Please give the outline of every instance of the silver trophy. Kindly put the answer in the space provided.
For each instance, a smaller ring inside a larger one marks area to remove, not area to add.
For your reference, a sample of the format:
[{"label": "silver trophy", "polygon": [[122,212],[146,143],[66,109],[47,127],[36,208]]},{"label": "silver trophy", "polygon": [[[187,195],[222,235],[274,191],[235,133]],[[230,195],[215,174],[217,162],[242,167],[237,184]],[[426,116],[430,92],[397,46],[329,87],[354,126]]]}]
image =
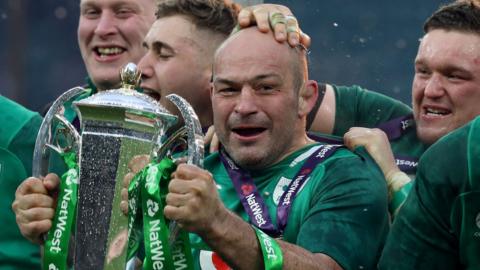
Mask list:
[{"label": "silver trophy", "polygon": [[[122,85],[120,89],[102,91],[87,98],[72,102],[80,121],[80,132],[63,116],[64,103],[71,102],[86,92],[85,88],[77,87],[69,90],[56,100],[45,117],[38,135],[34,152],[33,175],[37,177],[44,176],[48,171],[50,150],[53,150],[61,154],[68,151],[78,151],[79,182],[73,265],[76,270],[107,269],[126,269],[127,236],[128,218],[120,211],[121,193],[124,177],[128,172],[128,164],[132,158],[138,155],[150,155],[151,159],[159,160],[172,153],[172,147],[182,144],[187,148],[187,163],[203,166],[203,135],[198,118],[190,105],[182,98],[176,95],[170,95],[165,97],[177,106],[184,121],[183,125],[178,124],[179,118],[166,110],[156,100],[135,90],[139,83],[141,74],[134,64],[129,64],[121,71]],[[174,225],[171,229],[174,235],[177,229]]]}]

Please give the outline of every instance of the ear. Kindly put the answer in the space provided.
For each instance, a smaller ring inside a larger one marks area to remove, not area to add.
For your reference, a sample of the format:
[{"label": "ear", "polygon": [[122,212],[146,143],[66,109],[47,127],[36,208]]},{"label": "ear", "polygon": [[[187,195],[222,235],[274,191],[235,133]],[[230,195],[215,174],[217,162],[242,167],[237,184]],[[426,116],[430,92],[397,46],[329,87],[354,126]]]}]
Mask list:
[{"label": "ear", "polygon": [[303,117],[307,115],[312,109],[313,108],[318,97],[318,85],[316,81],[312,80],[308,80],[305,84],[303,89],[300,89],[299,96],[299,100],[298,113],[299,117]]}]

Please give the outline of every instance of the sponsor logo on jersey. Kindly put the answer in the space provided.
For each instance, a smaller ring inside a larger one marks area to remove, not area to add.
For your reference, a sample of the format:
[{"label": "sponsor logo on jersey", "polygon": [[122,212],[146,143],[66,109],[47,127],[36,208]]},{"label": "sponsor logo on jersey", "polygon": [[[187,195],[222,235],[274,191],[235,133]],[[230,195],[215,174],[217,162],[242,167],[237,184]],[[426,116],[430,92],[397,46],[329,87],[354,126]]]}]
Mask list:
[{"label": "sponsor logo on jersey", "polygon": [[273,193],[273,201],[275,205],[278,205],[280,199],[283,194],[286,190],[288,186],[291,182],[293,180],[283,177],[281,177],[276,186]]},{"label": "sponsor logo on jersey", "polygon": [[324,146],[322,150],[318,153],[316,157],[319,158],[324,158],[326,153],[334,147],[331,145],[327,145],[325,146]]},{"label": "sponsor logo on jersey", "polygon": [[405,120],[401,121],[402,129],[402,130],[406,130],[408,128],[413,125],[414,122],[413,119],[407,119],[409,120]]},{"label": "sponsor logo on jersey", "polygon": [[396,162],[397,166],[403,166],[401,165],[412,167],[417,167],[418,163],[418,162],[406,160],[400,159],[396,159]]},{"label": "sponsor logo on jersey", "polygon": [[[284,193],[289,191],[288,187],[292,181],[292,179],[284,178],[286,177],[281,177],[276,186],[273,193],[273,198],[272,198],[275,205],[278,205],[281,197]],[[304,181],[302,185],[298,190],[297,195],[303,190],[303,188],[310,179],[310,177]],[[286,197],[287,198],[285,199],[290,201],[290,199],[287,193]]]}]

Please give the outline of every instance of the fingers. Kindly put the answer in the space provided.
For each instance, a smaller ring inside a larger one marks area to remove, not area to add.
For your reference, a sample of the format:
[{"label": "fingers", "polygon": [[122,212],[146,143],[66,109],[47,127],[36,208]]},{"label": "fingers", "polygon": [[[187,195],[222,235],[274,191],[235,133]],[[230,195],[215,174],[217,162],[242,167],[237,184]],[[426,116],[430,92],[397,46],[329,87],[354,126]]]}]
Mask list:
[{"label": "fingers", "polygon": [[182,164],[178,166],[176,171],[172,174],[172,178],[169,184],[168,188],[170,193],[183,194],[191,193],[200,194],[204,193],[208,190],[210,182],[214,181],[210,173],[193,165]]},{"label": "fingers", "polygon": [[285,6],[273,4],[259,4],[242,9],[238,16],[238,23],[240,28],[244,28],[256,24],[259,31],[266,33],[271,29],[273,30],[275,38],[278,42],[282,42],[287,41],[291,47],[295,47],[300,44],[307,48],[309,48],[311,44],[311,40],[309,36],[302,32],[298,24],[298,20],[293,16],[291,10]]},{"label": "fingers", "polygon": [[173,177],[169,184],[169,192],[166,197],[166,205],[164,208],[164,214],[166,218],[177,221],[180,226],[188,231],[196,233],[204,236],[211,232],[213,224],[218,224],[217,219],[222,219],[224,215],[221,214],[226,210],[218,195],[217,188],[211,174],[207,171],[193,165],[181,164],[172,175]]},{"label": "fingers", "polygon": [[130,184],[132,180],[138,172],[139,172],[149,163],[149,159],[150,159],[148,155],[137,155],[131,159],[128,165],[130,172],[127,173],[123,178],[121,193],[120,209],[124,215],[128,215],[128,189]]},{"label": "fingers", "polygon": [[364,146],[365,148],[381,169],[385,176],[389,175],[391,171],[399,171],[395,161],[387,135],[382,130],[375,128],[371,129],[367,128],[354,127],[349,130],[344,136],[344,142],[347,147],[352,150],[359,146]]},{"label": "fingers", "polygon": [[59,176],[54,173],[49,173],[43,180],[43,184],[48,191],[54,191],[58,190],[60,182],[60,180]]},{"label": "fingers", "polygon": [[238,23],[241,28],[249,27],[250,26],[256,24],[260,31],[265,33],[270,30],[269,17],[269,10],[265,8],[257,6],[251,6],[245,8],[241,10],[238,16]]},{"label": "fingers", "polygon": [[121,199],[120,206],[121,210],[124,215],[128,215],[128,189],[124,187],[121,191]]},{"label": "fingers", "polygon": [[215,132],[214,126],[212,124],[208,129],[204,137],[204,141],[205,145],[208,145],[211,141]]},{"label": "fingers", "polygon": [[145,167],[149,162],[149,156],[147,155],[137,155],[131,159],[128,165],[129,168],[131,172],[136,173],[137,173]]},{"label": "fingers", "polygon": [[[310,36],[304,33],[300,30],[300,44],[302,44],[307,48],[309,48],[311,45],[311,40]],[[290,44],[292,44],[291,42]]]},{"label": "fingers", "polygon": [[28,178],[20,184],[16,191],[16,197],[21,196],[28,194],[38,193],[39,194],[48,194],[48,190],[45,187],[42,180],[38,178],[37,178],[32,177]]},{"label": "fingers", "polygon": [[220,143],[217,136],[215,132],[214,126],[213,125],[209,127],[205,136],[205,145],[209,145],[209,152],[212,153],[218,151],[220,144]]},{"label": "fingers", "polygon": [[344,143],[349,149],[354,150],[356,147],[361,146],[367,147],[367,148],[375,143],[374,141],[378,135],[374,129],[359,127],[351,127],[348,132],[344,134]]},{"label": "fingers", "polygon": [[212,138],[209,149],[210,153],[211,153],[219,151],[220,146],[220,142],[217,135],[216,134],[215,132],[212,137]]},{"label": "fingers", "polygon": [[287,21],[285,15],[279,12],[273,12],[275,13],[270,13],[269,17],[270,25],[274,33],[275,39],[280,42],[284,42],[286,39],[286,23]]},{"label": "fingers", "polygon": [[166,204],[172,206],[176,207],[180,207],[187,204],[192,198],[192,196],[191,195],[187,193],[184,194],[174,193],[171,192],[167,194],[166,199]]},{"label": "fingers", "polygon": [[43,242],[42,238],[41,237],[42,234],[48,232],[52,225],[52,221],[50,220],[40,220],[42,221],[38,221],[32,222],[23,226],[19,226],[21,232],[23,236],[32,242],[38,244],[42,244]]},{"label": "fingers", "polygon": [[58,177],[53,174],[45,178],[45,181],[32,177],[25,180],[18,188],[15,195],[15,200],[12,205],[12,208],[15,213],[17,223],[21,232],[26,238],[35,243],[41,243],[41,234],[45,233],[51,228],[51,220],[54,215],[54,199],[49,196],[47,188],[44,185],[44,181],[51,188],[56,188],[58,185]]},{"label": "fingers", "polygon": [[198,178],[203,178],[207,179],[212,177],[212,174],[209,172],[194,165],[188,164],[179,164],[177,167],[176,171],[172,174],[172,178],[175,179],[188,180],[192,180]]},{"label": "fingers", "polygon": [[126,174],[123,179],[123,187],[127,189],[128,189],[129,186],[131,181],[135,176],[136,174],[132,172],[130,172]]},{"label": "fingers", "polygon": [[12,207],[14,211],[19,210],[24,210],[33,208],[38,207],[42,207],[40,208],[47,207],[54,208],[54,202],[53,198],[47,195],[41,194],[28,194],[21,197],[20,197],[13,202]]},{"label": "fingers", "polygon": [[[33,208],[19,211],[17,215],[16,214],[16,219],[18,224],[26,224],[38,222],[46,220],[50,220],[53,219],[55,212],[53,208],[44,208],[36,207],[38,208]],[[42,233],[44,232],[46,231],[42,231]]]}]

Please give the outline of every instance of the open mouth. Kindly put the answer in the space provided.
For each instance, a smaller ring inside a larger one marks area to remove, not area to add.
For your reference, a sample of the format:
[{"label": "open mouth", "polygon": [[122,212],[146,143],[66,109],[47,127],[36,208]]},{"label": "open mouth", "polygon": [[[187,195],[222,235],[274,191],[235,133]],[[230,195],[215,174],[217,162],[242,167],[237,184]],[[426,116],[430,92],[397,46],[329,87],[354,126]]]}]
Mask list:
[{"label": "open mouth", "polygon": [[158,92],[151,89],[146,88],[142,88],[144,94],[145,94],[158,101],[160,100],[161,96]]},{"label": "open mouth", "polygon": [[265,128],[257,127],[253,127],[251,128],[236,128],[232,129],[233,132],[243,137],[253,137],[258,135],[262,133],[267,129]]},{"label": "open mouth", "polygon": [[450,114],[452,112],[449,110],[436,108],[426,107],[424,109],[424,114],[428,116],[442,116]]},{"label": "open mouth", "polygon": [[125,50],[124,48],[118,47],[96,47],[95,46],[94,51],[100,58],[104,58],[118,55],[124,52]]}]

